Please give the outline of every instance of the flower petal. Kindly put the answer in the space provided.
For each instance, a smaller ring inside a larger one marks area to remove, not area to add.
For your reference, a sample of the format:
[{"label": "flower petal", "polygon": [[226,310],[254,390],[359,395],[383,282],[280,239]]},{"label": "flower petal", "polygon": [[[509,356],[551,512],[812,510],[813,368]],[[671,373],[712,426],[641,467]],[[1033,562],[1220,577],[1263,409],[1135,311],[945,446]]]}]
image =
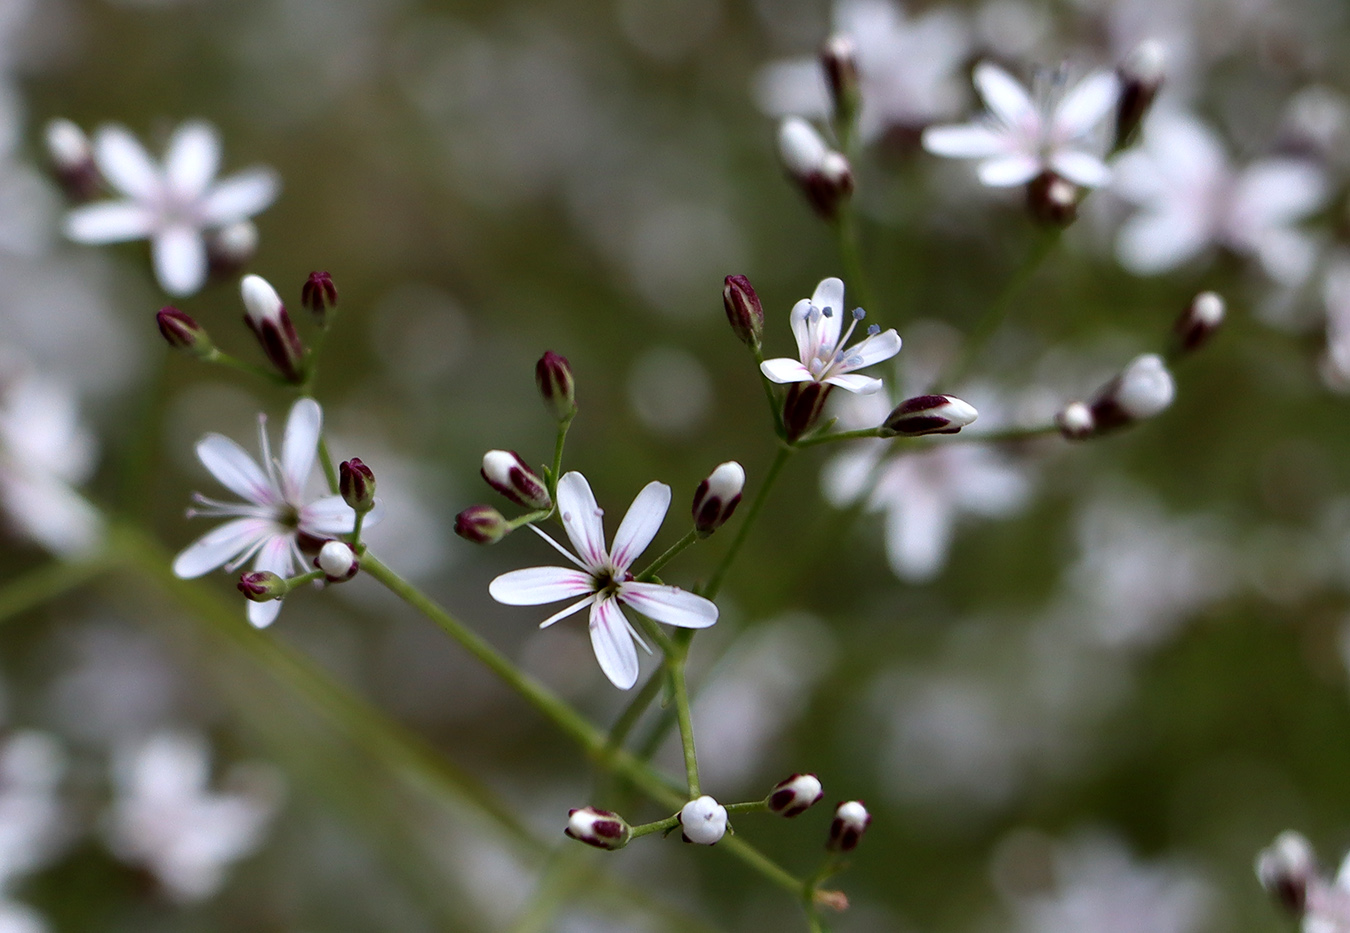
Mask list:
[{"label": "flower petal", "polygon": [[[813,344],[816,351],[835,348],[839,342],[842,329],[842,323],[847,311],[845,304],[845,288],[842,280],[835,277],[829,277],[820,281],[812,296],[811,303],[822,312],[819,319],[808,322],[814,332]],[[808,358],[803,355],[803,363]]]},{"label": "flower petal", "polygon": [[977,173],[982,184],[991,187],[1010,187],[1023,184],[1034,178],[1041,170],[1040,160],[1024,154],[1011,154],[986,160],[979,165]]},{"label": "flower petal", "polygon": [[922,146],[932,154],[954,158],[987,158],[1004,152],[1006,148],[1005,140],[983,123],[928,127],[922,134]]},{"label": "flower petal", "polygon": [[760,368],[763,375],[771,381],[780,384],[796,382],[810,382],[814,378],[807,368],[798,360],[786,358],[776,358],[763,361]]},{"label": "flower petal", "polygon": [[596,588],[594,578],[586,572],[564,567],[533,567],[509,572],[498,576],[489,585],[489,594],[499,603],[516,606],[540,605],[576,597],[594,592]]},{"label": "flower petal", "polygon": [[[269,571],[285,578],[292,576],[295,571],[292,537],[288,535],[274,535],[260,550],[254,564],[255,571]],[[247,602],[247,620],[256,628],[265,628],[274,622],[282,608],[283,600],[273,600],[265,602]]]},{"label": "flower petal", "polygon": [[199,230],[186,225],[174,225],[160,230],[154,234],[152,242],[152,257],[157,279],[164,290],[174,296],[186,296],[196,293],[204,284],[208,268],[205,246]]},{"label": "flower petal", "polygon": [[576,471],[565,474],[559,481],[557,489],[558,508],[567,534],[579,556],[588,567],[595,568],[603,566],[607,561],[602,514],[588,483],[583,475]]},{"label": "flower petal", "polygon": [[195,448],[198,458],[207,469],[221,484],[246,500],[259,505],[275,505],[278,497],[266,475],[250,455],[236,441],[219,434],[208,434],[199,441]]},{"label": "flower petal", "polygon": [[651,542],[661,526],[671,501],[671,488],[665,484],[653,480],[643,488],[630,506],[615,535],[611,557],[611,564],[618,573],[625,572]]},{"label": "flower petal", "polygon": [[[355,520],[355,512],[338,494],[321,498],[305,505],[299,511],[299,527],[301,531],[320,537],[349,533],[354,530]],[[369,527],[380,519],[383,509],[368,512],[363,523],[363,528]]]},{"label": "flower petal", "polygon": [[973,80],[989,110],[1000,120],[1010,126],[1022,126],[1031,121],[1039,120],[1029,96],[1021,84],[1002,68],[989,62],[982,62],[974,69]]},{"label": "flower petal", "polygon": [[65,235],[73,241],[89,244],[102,244],[147,238],[154,228],[154,215],[136,201],[109,201],[76,207],[67,214],[64,225]]},{"label": "flower petal", "polygon": [[828,377],[823,381],[828,384],[836,386],[850,392],[861,394],[871,394],[880,390],[883,386],[883,380],[859,374],[836,374]]},{"label": "flower petal", "polygon": [[927,488],[917,487],[901,502],[890,508],[887,513],[885,534],[888,563],[899,578],[915,583],[932,579],[941,569],[946,560],[952,536],[954,518],[951,507],[942,496]]},{"label": "flower petal", "polygon": [[1111,170],[1099,157],[1080,150],[1061,150],[1054,155],[1051,161],[1051,168],[1066,179],[1080,186],[1091,188],[1106,184],[1111,178]]},{"label": "flower petal", "polygon": [[589,626],[593,648],[602,671],[617,688],[628,690],[635,684],[639,673],[639,666],[636,648],[626,620],[616,599],[610,598],[597,601],[591,609]]},{"label": "flower petal", "polygon": [[5,511],[13,522],[29,537],[53,553],[64,556],[78,555],[92,550],[100,541],[103,525],[99,511],[78,492],[49,474],[26,475],[10,467],[11,475],[8,482],[0,487]]},{"label": "flower petal", "polygon": [[274,527],[272,523],[259,518],[240,518],[221,525],[204,534],[181,552],[174,560],[173,571],[176,576],[186,579],[195,578],[223,565],[256,545],[264,538],[273,533]]},{"label": "flower petal", "polygon": [[809,321],[813,306],[809,299],[801,299],[793,307],[790,314],[789,323],[797,345],[799,358],[804,361],[809,359],[815,354],[814,337]]},{"label": "flower petal", "polygon": [[274,202],[280,192],[280,180],[278,174],[270,168],[258,167],[231,175],[214,186],[206,194],[201,206],[201,217],[208,226],[222,226],[260,213]]},{"label": "flower petal", "polygon": [[178,197],[189,203],[200,201],[218,170],[220,158],[220,138],[214,127],[204,121],[194,120],[181,124],[173,133],[165,152],[165,175],[168,183]]},{"label": "flower petal", "polygon": [[619,597],[623,602],[654,621],[687,628],[707,628],[718,620],[719,611],[715,603],[701,596],[673,586],[652,583],[628,582],[621,585]]},{"label": "flower petal", "polygon": [[124,126],[112,124],[100,128],[95,135],[93,146],[98,169],[114,187],[131,198],[143,201],[153,200],[160,196],[162,184],[160,170],[140,143]]},{"label": "flower petal", "polygon": [[1210,242],[1210,234],[1202,222],[1207,219],[1188,211],[1175,210],[1162,212],[1141,212],[1128,219],[1121,227],[1116,242],[1116,257],[1127,270],[1140,275],[1157,274],[1178,267],[1198,255]]},{"label": "flower petal", "polygon": [[1120,91],[1118,79],[1114,73],[1107,71],[1097,71],[1087,76],[1070,90],[1059,103],[1053,114],[1051,134],[1055,142],[1062,143],[1080,138],[1088,133],[1115,108]]},{"label": "flower petal", "polygon": [[892,328],[881,333],[869,336],[848,349],[845,354],[844,363],[848,370],[854,370],[866,367],[893,357],[901,350],[902,342],[896,330]]},{"label": "flower petal", "polygon": [[1326,175],[1313,164],[1298,159],[1270,159],[1252,165],[1241,174],[1235,186],[1232,205],[1232,224],[1237,232],[1250,234],[1263,228],[1288,224],[1300,220],[1324,205],[1330,193]]},{"label": "flower petal", "polygon": [[281,469],[288,499],[293,502],[300,501],[312,470],[322,429],[322,409],[312,398],[301,398],[294,403],[288,416],[284,434],[281,455]]}]

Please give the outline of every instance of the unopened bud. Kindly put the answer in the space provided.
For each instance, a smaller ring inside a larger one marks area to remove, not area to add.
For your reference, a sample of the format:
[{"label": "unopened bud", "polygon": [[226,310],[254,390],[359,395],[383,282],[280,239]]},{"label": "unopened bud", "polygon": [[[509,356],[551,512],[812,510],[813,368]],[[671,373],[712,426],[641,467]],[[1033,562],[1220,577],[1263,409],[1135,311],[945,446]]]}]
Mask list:
[{"label": "unopened bud", "polygon": [[465,509],[456,516],[454,530],[457,535],[476,544],[488,545],[497,543],[511,531],[509,523],[497,509],[487,505],[476,505]]},{"label": "unopened bud", "polygon": [[352,548],[346,543],[331,539],[323,545],[313,564],[323,571],[328,582],[332,583],[343,582],[355,576],[359,568],[359,562]]},{"label": "unopened bud", "polygon": [[823,786],[815,774],[794,774],[775,785],[768,797],[768,806],[770,811],[787,818],[798,816],[823,799]]},{"label": "unopened bud", "polygon": [[329,273],[325,271],[316,271],[311,273],[302,287],[301,294],[301,302],[312,314],[317,322],[322,326],[326,324],[328,310],[336,307],[338,300],[338,292]]},{"label": "unopened bud", "polygon": [[254,571],[242,573],[236,587],[250,600],[257,602],[265,602],[282,598],[289,592],[289,586],[286,581],[276,573],[268,571]]},{"label": "unopened bud", "polygon": [[695,527],[701,536],[710,535],[730,518],[741,499],[745,481],[745,473],[743,467],[735,461],[728,461],[717,466],[711,474],[700,482],[693,499],[692,511]]},{"label": "unopened bud", "polygon": [[861,801],[855,800],[842,803],[837,806],[831,826],[827,847],[830,851],[849,852],[855,848],[871,822],[871,816]]},{"label": "unopened bud", "polygon": [[547,351],[536,364],[536,384],[543,399],[560,421],[567,420],[574,416],[577,410],[575,395],[575,382],[571,368],[566,358],[552,351]]},{"label": "unopened bud", "polygon": [[723,292],[724,306],[728,320],[735,335],[750,348],[757,348],[761,345],[764,322],[764,314],[761,303],[748,278],[743,275],[730,275],[725,278]]},{"label": "unopened bud", "polygon": [[345,503],[359,513],[367,512],[374,508],[375,502],[376,481],[372,470],[358,458],[352,458],[339,464],[339,491]]},{"label": "unopened bud", "polygon": [[1174,328],[1181,349],[1185,352],[1193,352],[1207,343],[1224,321],[1226,309],[1223,299],[1216,292],[1206,291],[1197,295],[1177,319]]},{"label": "unopened bud", "polygon": [[564,834],[571,838],[595,847],[608,850],[617,850],[627,845],[631,837],[631,829],[628,823],[616,813],[592,807],[585,807],[570,810],[568,824]]},{"label": "unopened bud", "polygon": [[1091,407],[1097,434],[1155,416],[1170,406],[1175,396],[1175,383],[1162,358],[1156,354],[1144,354],[1131,361],[1119,375],[1100,390]]},{"label": "unopened bud", "polygon": [[1055,423],[1064,437],[1071,440],[1080,440],[1085,439],[1093,435],[1096,429],[1096,422],[1091,408],[1083,402],[1076,401],[1069,404],[1056,414]]},{"label": "unopened bud", "polygon": [[918,436],[933,434],[954,434],[977,419],[979,413],[970,404],[956,397],[944,395],[924,395],[905,400],[888,415],[882,426],[883,432],[891,435]]},{"label": "unopened bud", "polygon": [[1053,226],[1066,227],[1076,219],[1079,194],[1079,187],[1052,171],[1044,171],[1027,184],[1026,192],[1028,209],[1034,219],[1041,223]]},{"label": "unopened bud", "polygon": [[88,137],[78,125],[65,118],[55,118],[46,125],[44,136],[47,152],[54,174],[69,198],[78,204],[89,201],[98,196],[103,178],[97,167]]},{"label": "unopened bud", "polygon": [[1116,70],[1121,86],[1117,103],[1115,148],[1122,148],[1130,143],[1157,95],[1165,79],[1166,53],[1164,45],[1156,39],[1146,39],[1131,51]]},{"label": "unopened bud", "polygon": [[207,332],[191,316],[172,306],[166,306],[157,313],[156,320],[160,332],[170,346],[181,349],[200,357],[207,356],[214,350],[214,346]]},{"label": "unopened bud", "polygon": [[711,796],[703,795],[685,804],[678,816],[684,841],[702,845],[713,845],[722,839],[727,829],[727,810]]},{"label": "unopened bud", "polygon": [[817,213],[825,219],[832,220],[837,216],[840,203],[852,194],[853,182],[851,166],[844,155],[829,148],[815,128],[803,118],[791,117],[781,123],[778,136],[778,147],[781,160],[788,173],[801,189]]},{"label": "unopened bud", "polygon": [[266,280],[257,275],[248,275],[241,280],[240,289],[246,312],[246,322],[253,331],[268,359],[288,381],[302,383],[305,376],[305,349],[277,292]]},{"label": "unopened bud", "polygon": [[255,257],[259,239],[257,228],[251,220],[239,220],[216,231],[207,238],[207,255],[211,274],[219,278],[231,278],[243,270]]},{"label": "unopened bud", "polygon": [[784,401],[783,418],[786,438],[790,444],[799,439],[816,424],[822,411],[830,390],[831,385],[814,382],[795,382],[789,385]]},{"label": "unopened bud", "polygon": [[836,118],[842,123],[850,123],[855,117],[859,104],[859,76],[857,58],[857,45],[851,37],[845,34],[835,34],[827,39],[820,50],[820,60],[830,92]]},{"label": "unopened bud", "polygon": [[1313,851],[1307,840],[1301,834],[1291,831],[1286,831],[1278,836],[1272,845],[1260,853],[1255,866],[1257,875],[1264,888],[1286,909],[1297,915],[1302,915],[1307,904],[1309,887],[1317,880],[1317,866]]},{"label": "unopened bud", "polygon": [[510,501],[530,510],[547,510],[552,508],[552,501],[543,480],[516,453],[502,450],[490,450],[484,455],[480,472],[486,482]]}]

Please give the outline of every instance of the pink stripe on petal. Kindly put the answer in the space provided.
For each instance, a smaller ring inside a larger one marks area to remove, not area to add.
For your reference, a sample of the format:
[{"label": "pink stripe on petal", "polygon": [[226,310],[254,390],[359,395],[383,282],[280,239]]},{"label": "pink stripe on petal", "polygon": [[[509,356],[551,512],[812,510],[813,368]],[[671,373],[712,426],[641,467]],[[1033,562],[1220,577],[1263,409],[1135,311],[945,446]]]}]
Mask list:
[{"label": "pink stripe on petal", "polygon": [[584,476],[577,472],[569,472],[560,479],[557,488],[558,509],[566,532],[579,556],[591,568],[601,567],[608,562],[601,511],[590,487]]},{"label": "pink stripe on petal", "polygon": [[270,522],[253,518],[241,518],[217,527],[199,538],[185,549],[174,560],[173,571],[177,577],[188,579],[197,577],[225,564],[238,555],[257,545],[260,540],[272,533],[273,526]]},{"label": "pink stripe on petal", "polygon": [[592,606],[589,626],[593,648],[602,671],[615,686],[623,690],[631,689],[636,682],[639,672],[639,664],[636,648],[628,629],[628,623],[615,599],[603,599]]},{"label": "pink stripe on petal", "polygon": [[771,381],[780,384],[813,381],[813,376],[800,361],[787,358],[776,358],[763,361],[760,368],[763,375]]},{"label": "pink stripe on petal", "polygon": [[671,503],[671,488],[665,484],[654,481],[643,488],[633,502],[617,530],[614,540],[611,562],[616,571],[621,575],[646,548],[658,532]]},{"label": "pink stripe on petal", "polygon": [[715,603],[701,596],[673,586],[648,583],[629,582],[622,585],[619,596],[623,602],[654,621],[686,628],[707,628],[718,620],[719,611]]},{"label": "pink stripe on petal", "polygon": [[534,567],[508,572],[495,578],[489,585],[489,593],[496,601],[508,605],[541,605],[592,593],[596,590],[593,577],[583,571],[557,567]]}]

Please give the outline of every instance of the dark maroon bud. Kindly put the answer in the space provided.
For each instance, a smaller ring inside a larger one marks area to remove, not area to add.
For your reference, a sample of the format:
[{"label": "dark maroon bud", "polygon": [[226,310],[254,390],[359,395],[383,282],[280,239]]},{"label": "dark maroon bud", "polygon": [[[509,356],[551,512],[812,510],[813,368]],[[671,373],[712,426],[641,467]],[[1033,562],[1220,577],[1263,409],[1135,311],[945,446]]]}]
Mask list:
[{"label": "dark maroon bud", "polygon": [[187,351],[198,357],[205,357],[213,352],[214,346],[208,334],[191,316],[172,306],[165,306],[156,315],[157,325],[161,333],[170,346]]},{"label": "dark maroon bud", "polygon": [[696,529],[702,536],[710,535],[730,518],[741,499],[745,481],[744,468],[734,460],[719,464],[709,476],[700,482],[693,499],[692,513]]},{"label": "dark maroon bud", "polygon": [[376,483],[373,471],[358,458],[352,458],[341,463],[339,467],[339,491],[345,503],[356,511],[362,513],[367,512],[374,508]]},{"label": "dark maroon bud", "polygon": [[460,537],[477,544],[488,545],[494,544],[510,533],[511,527],[502,514],[496,509],[487,505],[474,505],[457,514],[453,531]]},{"label": "dark maroon bud", "polygon": [[830,851],[849,852],[855,848],[870,824],[871,817],[862,802],[856,800],[839,804],[832,822],[827,847]]},{"label": "dark maroon bud", "polygon": [[730,275],[725,278],[723,292],[724,306],[728,320],[735,335],[750,348],[755,349],[761,345],[764,322],[764,314],[761,303],[748,278],[743,275]]},{"label": "dark maroon bud", "polygon": [[850,163],[842,153],[829,148],[817,130],[805,120],[798,117],[792,117],[783,121],[779,128],[778,145],[780,158],[790,177],[795,181],[819,216],[827,220],[834,220],[838,215],[840,206],[852,195],[854,182]]},{"label": "dark maroon bud", "polygon": [[569,819],[565,834],[571,838],[601,849],[614,850],[624,847],[631,839],[631,829],[625,820],[619,815],[613,812],[592,807],[569,809]]},{"label": "dark maroon bud", "polygon": [[242,574],[236,586],[250,601],[261,602],[284,598],[289,589],[287,582],[277,574],[269,571],[253,571]]},{"label": "dark maroon bud", "polygon": [[944,395],[924,395],[905,400],[890,413],[882,425],[883,433],[892,435],[919,436],[930,434],[954,434],[977,419],[978,413],[970,404],[956,397]]},{"label": "dark maroon bud", "polygon": [[793,444],[816,424],[823,410],[825,402],[832,387],[826,384],[814,382],[798,382],[790,384],[784,399],[783,417],[786,440]]},{"label": "dark maroon bud", "polygon": [[322,326],[326,324],[327,312],[338,304],[338,292],[329,273],[325,271],[316,271],[311,273],[302,287],[301,296],[302,303],[313,315],[316,321]]},{"label": "dark maroon bud", "polygon": [[1052,171],[1044,171],[1028,184],[1026,190],[1028,210],[1035,220],[1046,225],[1064,227],[1076,220],[1080,188]]},{"label": "dark maroon bud", "polygon": [[830,92],[836,118],[842,123],[851,123],[855,116],[860,102],[859,79],[856,44],[850,36],[843,34],[835,34],[826,40],[820,51],[820,60]]},{"label": "dark maroon bud", "polygon": [[536,382],[540,393],[545,403],[560,421],[568,420],[576,414],[575,383],[571,368],[566,358],[551,351],[547,351],[536,364]]},{"label": "dark maroon bud", "polygon": [[94,159],[92,148],[87,136],[79,126],[64,118],[56,118],[48,122],[45,131],[45,142],[48,156],[54,175],[70,200],[76,203],[85,203],[98,197],[103,184],[103,179]]},{"label": "dark maroon bud", "polygon": [[241,294],[246,310],[246,322],[257,338],[267,358],[288,381],[298,384],[305,382],[306,370],[306,351],[278,294],[266,280],[256,275],[247,275],[241,281]]},{"label": "dark maroon bud", "polygon": [[250,220],[241,220],[213,232],[208,236],[206,241],[208,262],[211,275],[218,279],[231,278],[243,271],[256,255],[258,240],[258,230]]},{"label": "dark maroon bud", "polygon": [[1129,145],[1165,81],[1166,53],[1163,44],[1155,39],[1146,39],[1133,49],[1117,69],[1120,86],[1120,94],[1117,102],[1115,148],[1119,149]]},{"label": "dark maroon bud", "polygon": [[486,482],[505,497],[518,505],[531,510],[547,510],[552,508],[552,501],[543,480],[514,452],[499,450],[490,450],[484,455],[480,472]]},{"label": "dark maroon bud", "polygon": [[1314,853],[1306,838],[1294,831],[1285,831],[1279,835],[1271,846],[1259,854],[1256,865],[1256,872],[1261,883],[1275,900],[1294,915],[1301,916],[1307,907],[1309,888],[1322,884]]},{"label": "dark maroon bud", "polygon": [[1211,291],[1205,291],[1196,296],[1177,319],[1174,328],[1181,351],[1193,352],[1206,344],[1222,325],[1226,314],[1225,304],[1221,296]]},{"label": "dark maroon bud", "polygon": [[823,787],[815,774],[794,774],[775,785],[768,797],[769,810],[786,818],[798,816],[823,798]]}]

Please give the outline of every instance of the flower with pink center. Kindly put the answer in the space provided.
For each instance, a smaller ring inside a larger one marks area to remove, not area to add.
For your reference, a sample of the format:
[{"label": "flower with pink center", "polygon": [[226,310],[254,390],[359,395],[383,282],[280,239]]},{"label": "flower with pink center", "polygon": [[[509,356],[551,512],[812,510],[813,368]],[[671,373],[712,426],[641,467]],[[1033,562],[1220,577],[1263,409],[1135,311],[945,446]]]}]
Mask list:
[{"label": "flower with pink center", "polygon": [[820,281],[811,299],[802,299],[791,309],[790,324],[798,346],[800,360],[778,358],[764,361],[760,368],[766,378],[778,384],[815,382],[836,386],[855,393],[870,394],[881,388],[882,380],[852,372],[896,356],[901,347],[901,339],[893,328],[883,332],[875,325],[869,327],[867,337],[847,349],[842,348],[864,316],[862,309],[854,309],[849,330],[841,334],[844,303],[844,284],[840,279],[831,277]]}]

